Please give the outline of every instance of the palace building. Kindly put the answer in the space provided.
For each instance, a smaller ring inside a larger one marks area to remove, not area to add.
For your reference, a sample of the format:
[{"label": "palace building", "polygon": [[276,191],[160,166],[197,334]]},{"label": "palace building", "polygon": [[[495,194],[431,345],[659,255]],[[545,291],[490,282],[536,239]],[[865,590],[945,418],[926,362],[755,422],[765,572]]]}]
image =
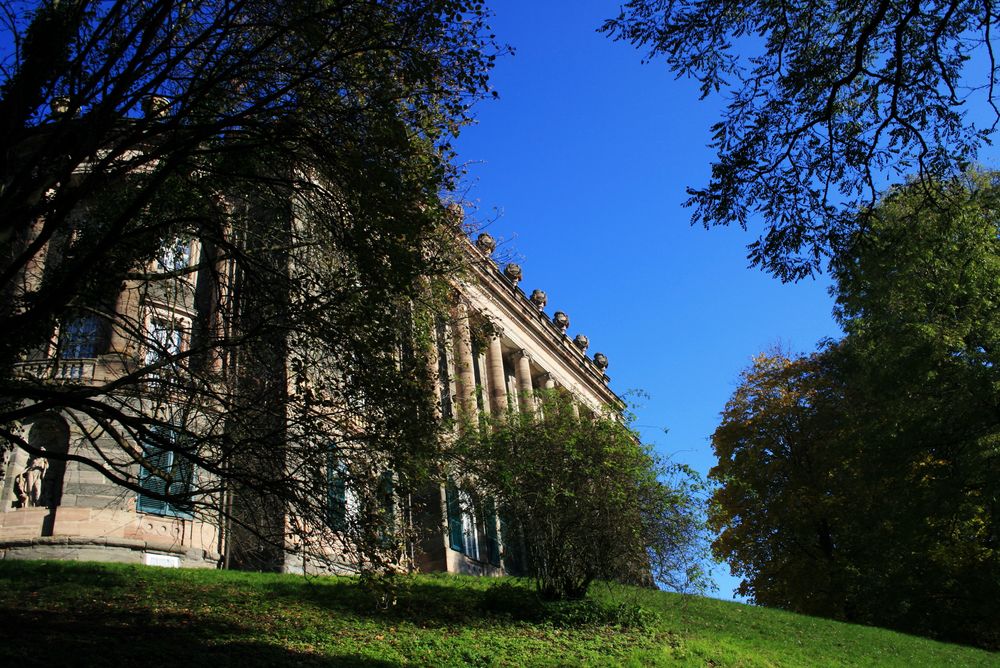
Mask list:
[{"label": "palace building", "polygon": [[[575,399],[574,410],[599,413],[607,407],[624,408],[621,400],[608,386],[607,357],[599,352],[588,358],[589,339],[583,334],[568,338],[569,316],[557,310],[550,318],[546,313],[547,297],[543,290],[533,290],[529,298],[519,286],[522,278],[521,266],[511,263],[501,269],[492,259],[496,242],[487,234],[481,234],[469,251],[472,258],[470,276],[455,286],[459,297],[450,326],[438,332],[438,396],[445,412],[452,411],[449,402],[468,415],[480,412],[496,415],[508,410],[536,412],[535,390],[565,388]],[[496,521],[489,509],[480,518],[470,511],[478,506],[460,498],[463,491],[447,484],[440,490],[441,504],[447,516],[447,531],[422,543],[418,562],[423,570],[488,574],[501,566],[500,552],[496,548]],[[492,331],[482,345],[472,340],[470,323],[477,318],[489,320]]]},{"label": "palace building", "polygon": [[[268,555],[265,565],[229,557],[235,532],[222,523],[151,494],[167,485],[190,485],[207,475],[177,462],[167,449],[135,465],[173,471],[168,482],[143,470],[137,478],[149,495],[123,488],[73,454],[90,454],[95,432],[106,438],[107,427],[73,411],[52,411],[18,425],[33,450],[54,453],[62,457],[31,456],[18,447],[7,453],[0,490],[0,557],[111,561],[187,567],[262,567],[298,573],[310,570],[302,551],[292,544]],[[588,357],[588,341],[585,335],[568,336],[569,317],[563,312],[546,313],[546,293],[536,289],[527,296],[520,286],[522,268],[512,263],[500,267],[494,259],[495,241],[483,232],[474,243],[465,243],[468,270],[453,281],[454,304],[450,317],[438,319],[431,363],[437,382],[434,389],[442,420],[453,416],[537,411],[535,393],[542,388],[562,388],[574,397],[574,410],[597,413],[610,406],[619,411],[623,403],[608,386],[607,359],[601,352]],[[206,287],[226,274],[213,267],[213,278],[201,275],[207,250],[196,240],[180,240],[165,247],[154,269],[178,274],[175,279],[149,284],[130,279],[113,300],[113,309],[143,331],[105,324],[98,316],[84,314],[64,320],[51,345],[19,363],[14,372],[43,383],[84,388],[107,383],[127,373],[129,358],[168,374],[170,361],[184,352],[198,332],[218,328],[217,314],[226,308],[227,285],[215,285],[213,308],[205,311]],[[391,473],[386,479],[386,502],[402,509],[395,517],[411,516],[428,528],[409,548],[411,563],[421,570],[489,574],[515,570],[512,551],[505,550],[499,519],[491,503],[471,502],[469,490],[456,480],[430,485],[420,499],[394,498]],[[159,412],[171,410],[169,401],[149,399],[139,394],[120,397],[123,412]],[[326,520],[349,511],[353,502],[350,488],[334,478]],[[41,258],[29,269],[28,284],[43,270]],[[487,337],[475,337],[476,323],[489,323]]]}]

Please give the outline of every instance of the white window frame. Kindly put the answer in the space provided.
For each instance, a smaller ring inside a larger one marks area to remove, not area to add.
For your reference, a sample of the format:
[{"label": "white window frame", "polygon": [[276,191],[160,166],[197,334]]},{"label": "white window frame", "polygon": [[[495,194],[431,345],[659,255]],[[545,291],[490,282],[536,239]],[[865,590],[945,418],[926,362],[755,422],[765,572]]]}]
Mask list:
[{"label": "white window frame", "polygon": [[465,555],[474,560],[479,560],[479,542],[478,529],[475,512],[475,505],[471,494],[459,488],[459,503],[461,510],[461,516],[464,547],[463,551]]},{"label": "white window frame", "polygon": [[[192,326],[192,318],[156,308],[150,310],[144,321],[144,342],[145,351],[144,360],[146,367],[161,362],[164,358],[162,353],[174,357],[188,350],[190,346],[190,334]],[[172,332],[176,337],[176,349],[168,348],[165,340],[161,350],[156,348],[152,345],[154,340],[154,327],[155,322],[166,323],[173,325],[169,330],[160,330]]]},{"label": "white window frame", "polygon": [[[166,273],[177,272],[197,266],[199,260],[200,244],[195,238],[185,240],[182,236],[174,236],[162,246],[152,264],[152,271],[156,273]],[[190,271],[177,276],[186,281],[193,282],[196,272]],[[177,260],[185,255],[175,252],[180,248],[186,247],[186,262],[180,262]]]}]

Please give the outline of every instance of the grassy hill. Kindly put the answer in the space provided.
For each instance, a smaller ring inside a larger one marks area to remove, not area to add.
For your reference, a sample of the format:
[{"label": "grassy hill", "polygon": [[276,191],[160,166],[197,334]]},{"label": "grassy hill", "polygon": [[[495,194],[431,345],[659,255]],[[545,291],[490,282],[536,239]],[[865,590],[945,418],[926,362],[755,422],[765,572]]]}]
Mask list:
[{"label": "grassy hill", "polygon": [[212,571],[186,571],[102,564],[0,561],[0,666],[129,666],[140,665],[236,667],[266,666],[527,665],[859,666],[1000,666],[1000,655],[871,628],[855,626],[709,599],[621,587],[595,587],[593,602],[553,605],[538,603],[526,582],[432,575],[402,579],[395,606],[380,610],[375,597],[352,578],[322,578]]}]

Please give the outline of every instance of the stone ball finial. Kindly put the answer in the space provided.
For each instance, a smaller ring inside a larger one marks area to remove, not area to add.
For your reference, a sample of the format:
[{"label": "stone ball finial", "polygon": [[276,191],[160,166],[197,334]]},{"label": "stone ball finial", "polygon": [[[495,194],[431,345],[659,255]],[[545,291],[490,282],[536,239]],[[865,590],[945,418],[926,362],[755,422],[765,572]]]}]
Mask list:
[{"label": "stone ball finial", "polygon": [[66,116],[69,112],[70,100],[69,96],[56,96],[51,103],[51,109],[53,116],[58,117]]},{"label": "stone ball finial", "polygon": [[574,343],[582,352],[586,352],[589,346],[589,341],[588,337],[582,334],[578,334],[574,339]]},{"label": "stone ball finial", "polygon": [[496,247],[496,242],[492,236],[486,232],[483,232],[478,235],[476,242],[476,247],[483,253],[488,256],[492,255]]},{"label": "stone ball finial", "polygon": [[593,359],[594,363],[602,373],[606,370],[609,364],[608,359],[603,353],[598,352],[594,354]]},{"label": "stone ball finial", "polygon": [[157,119],[164,118],[167,114],[169,109],[170,103],[169,99],[165,97],[156,95],[146,95],[142,100],[142,109],[146,118],[153,119]]},{"label": "stone ball finial", "polygon": [[560,330],[564,335],[570,324],[569,316],[565,313],[561,311],[556,311],[553,316],[553,322]]},{"label": "stone ball finial", "polygon": [[516,285],[522,279],[522,270],[519,264],[513,263],[508,263],[504,269],[504,275]]},{"label": "stone ball finial", "polygon": [[547,303],[547,296],[545,292],[539,289],[536,289],[531,293],[530,300],[539,310],[545,309],[544,308]]}]

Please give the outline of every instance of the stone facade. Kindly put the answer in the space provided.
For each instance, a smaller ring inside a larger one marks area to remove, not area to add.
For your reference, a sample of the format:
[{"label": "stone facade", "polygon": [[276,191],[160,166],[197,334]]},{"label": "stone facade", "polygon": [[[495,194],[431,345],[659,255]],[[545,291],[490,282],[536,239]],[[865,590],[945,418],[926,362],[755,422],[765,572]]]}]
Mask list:
[{"label": "stone facade", "polygon": [[[456,298],[450,317],[440,321],[432,366],[438,379],[434,391],[443,418],[503,413],[509,410],[536,413],[535,393],[540,389],[564,388],[576,398],[576,410],[598,412],[608,406],[621,407],[621,400],[608,388],[607,359],[599,353],[588,358],[586,336],[568,337],[569,316],[557,310],[551,318],[544,311],[548,296],[536,289],[529,298],[521,288],[522,270],[518,265],[498,266],[492,256],[496,247],[488,235],[467,246],[468,270],[454,285]],[[31,457],[16,449],[7,456],[0,494],[0,558],[42,558],[114,561],[190,567],[217,567],[225,564],[226,540],[219,525],[155,503],[143,503],[142,496],[113,484],[99,472],[81,462]],[[423,570],[495,575],[515,568],[505,560],[496,512],[474,496],[474,481],[462,480],[459,472],[447,484],[428,488],[414,503],[415,522],[432,528],[413,550],[416,564]],[[150,358],[154,350],[138,350],[135,338],[116,328],[93,337],[82,320],[61,333],[58,349],[41,350],[19,365],[19,373],[54,383],[96,384],[121,375],[130,358]],[[115,310],[142,324],[148,336],[166,350],[182,349],[199,315],[199,292],[204,282],[194,272],[160,285],[127,282],[115,301]],[[49,413],[19,426],[29,443],[40,450],[92,456],[92,435],[99,428],[76,414]],[[200,248],[194,240],[170,247],[161,261],[179,269],[198,266]],[[304,558],[291,544],[280,559],[283,570],[294,572],[309,570]]]},{"label": "stone facade", "polygon": [[[438,364],[437,398],[447,415],[499,415],[511,410],[537,414],[535,394],[540,390],[566,389],[575,399],[574,410],[599,413],[607,407],[623,408],[620,398],[608,387],[609,379],[600,365],[586,355],[586,347],[568,337],[569,316],[557,311],[551,318],[543,311],[548,299],[542,290],[534,290],[529,297],[519,285],[524,273],[520,266],[508,264],[502,268],[492,259],[496,246],[487,233],[468,247],[470,264],[466,279],[456,282],[457,303],[448,326],[437,333],[447,343],[438,347],[447,357],[447,364]],[[495,513],[483,513],[483,503],[449,503],[447,485],[433,491],[440,511],[422,519],[425,523],[444,516],[442,531],[422,542],[418,563],[422,569],[474,574],[495,574],[514,569],[507,562]],[[449,529],[461,514],[463,541]],[[473,331],[486,332],[485,340],[474,341]],[[474,493],[474,481],[469,481],[470,493]]]}]

